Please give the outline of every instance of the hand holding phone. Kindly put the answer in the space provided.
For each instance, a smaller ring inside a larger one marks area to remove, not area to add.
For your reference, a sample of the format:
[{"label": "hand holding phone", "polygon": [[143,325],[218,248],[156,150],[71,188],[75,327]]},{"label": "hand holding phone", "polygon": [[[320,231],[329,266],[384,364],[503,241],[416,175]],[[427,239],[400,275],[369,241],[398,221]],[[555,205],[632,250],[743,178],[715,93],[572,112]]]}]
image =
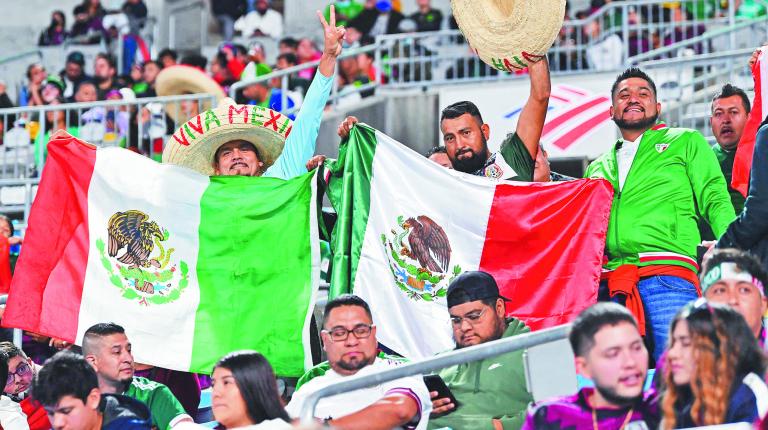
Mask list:
[{"label": "hand holding phone", "polygon": [[449,413],[458,408],[460,404],[443,380],[439,375],[427,375],[423,377],[425,384],[430,392],[430,396],[432,400],[433,409],[432,414],[435,415],[441,415]]}]

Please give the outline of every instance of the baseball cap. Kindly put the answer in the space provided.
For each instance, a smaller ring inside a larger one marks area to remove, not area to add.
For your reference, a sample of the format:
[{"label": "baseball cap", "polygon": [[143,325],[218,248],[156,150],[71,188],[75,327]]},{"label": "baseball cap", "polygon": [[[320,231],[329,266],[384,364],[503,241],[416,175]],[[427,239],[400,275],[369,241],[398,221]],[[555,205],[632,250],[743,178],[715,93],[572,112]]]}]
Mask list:
[{"label": "baseball cap", "polygon": [[458,276],[450,283],[447,293],[447,303],[449,308],[465,303],[479,300],[500,298],[506,301],[510,300],[500,295],[497,283],[491,275],[482,271],[467,271]]},{"label": "baseball cap", "polygon": [[81,52],[77,51],[73,51],[68,54],[66,61],[68,63],[74,63],[79,65],[83,67],[85,63],[84,56]]},{"label": "baseball cap", "polygon": [[53,85],[57,87],[63,92],[65,89],[65,85],[62,79],[57,75],[53,74],[49,74],[46,78],[44,82],[45,85]]}]

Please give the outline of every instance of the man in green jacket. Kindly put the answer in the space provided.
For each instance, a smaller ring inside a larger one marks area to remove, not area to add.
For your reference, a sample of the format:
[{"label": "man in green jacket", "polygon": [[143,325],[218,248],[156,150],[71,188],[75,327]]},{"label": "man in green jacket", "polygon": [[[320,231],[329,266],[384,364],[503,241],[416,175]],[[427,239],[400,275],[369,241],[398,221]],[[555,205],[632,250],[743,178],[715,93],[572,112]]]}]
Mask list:
[{"label": "man in green jacket", "polygon": [[[459,403],[458,408],[447,398],[437,398],[437,392],[430,393],[433,400],[433,411],[428,424],[428,429],[441,429],[447,427],[455,430],[462,429],[519,429],[524,422],[527,408],[532,398],[526,387],[523,362],[523,351],[516,351],[499,356],[442,369],[439,373]],[[464,272],[452,282],[447,293],[448,306],[457,348],[462,348],[524,333],[531,331],[523,322],[515,318],[505,319],[505,299],[500,294],[495,280],[490,274],[480,271]]]},{"label": "man in green jacket", "polygon": [[662,107],[657,101],[656,87],[651,78],[637,68],[630,68],[617,77],[612,89],[612,104],[610,112],[622,135],[611,150],[592,163],[587,170],[586,177],[607,179],[613,185],[614,195],[606,244],[605,283],[601,284],[599,299],[615,301],[626,305],[638,320],[640,332],[651,344],[654,358],[658,359],[666,343],[669,323],[679,308],[700,295],[697,276],[697,247],[701,241],[697,223],[699,213],[710,225],[716,237],[722,235],[735,216],[724,178],[715,155],[702,135],[694,130],[668,127],[656,122]]}]

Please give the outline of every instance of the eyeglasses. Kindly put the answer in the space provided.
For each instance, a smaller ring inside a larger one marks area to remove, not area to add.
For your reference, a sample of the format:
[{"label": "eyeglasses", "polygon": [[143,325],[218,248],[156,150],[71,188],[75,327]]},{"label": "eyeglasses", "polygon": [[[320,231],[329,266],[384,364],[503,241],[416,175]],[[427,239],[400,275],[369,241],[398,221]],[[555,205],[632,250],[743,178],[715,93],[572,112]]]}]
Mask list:
[{"label": "eyeglasses", "polygon": [[31,372],[31,367],[26,363],[21,363],[13,373],[9,372],[7,377],[6,386],[13,384],[16,375],[23,377],[29,375]]},{"label": "eyeglasses", "polygon": [[348,339],[349,334],[351,333],[358,339],[362,339],[367,338],[371,335],[372,329],[376,326],[374,325],[360,324],[349,330],[343,327],[335,327],[330,330],[322,330],[322,332],[327,333],[333,341],[338,342],[344,341]]},{"label": "eyeglasses", "polygon": [[461,324],[463,320],[466,320],[470,325],[474,325],[478,323],[478,322],[482,317],[485,312],[488,308],[485,308],[479,311],[474,311],[469,313],[463,317],[453,316],[452,315],[450,319],[452,324],[457,326]]}]

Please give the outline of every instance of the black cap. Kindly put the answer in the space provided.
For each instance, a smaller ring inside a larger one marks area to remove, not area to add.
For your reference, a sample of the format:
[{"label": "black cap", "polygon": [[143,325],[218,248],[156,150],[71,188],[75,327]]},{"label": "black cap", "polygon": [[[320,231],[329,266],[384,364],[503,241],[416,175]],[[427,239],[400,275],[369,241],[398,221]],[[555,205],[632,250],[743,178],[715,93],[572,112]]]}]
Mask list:
[{"label": "black cap", "polygon": [[74,63],[79,65],[83,67],[85,63],[84,56],[81,52],[77,51],[73,51],[68,54],[66,61],[68,63]]},{"label": "black cap", "polygon": [[447,303],[449,308],[458,305],[469,302],[487,299],[495,299],[500,298],[506,301],[510,300],[500,295],[496,280],[489,274],[482,271],[467,271],[458,276],[450,283],[447,293]]}]

